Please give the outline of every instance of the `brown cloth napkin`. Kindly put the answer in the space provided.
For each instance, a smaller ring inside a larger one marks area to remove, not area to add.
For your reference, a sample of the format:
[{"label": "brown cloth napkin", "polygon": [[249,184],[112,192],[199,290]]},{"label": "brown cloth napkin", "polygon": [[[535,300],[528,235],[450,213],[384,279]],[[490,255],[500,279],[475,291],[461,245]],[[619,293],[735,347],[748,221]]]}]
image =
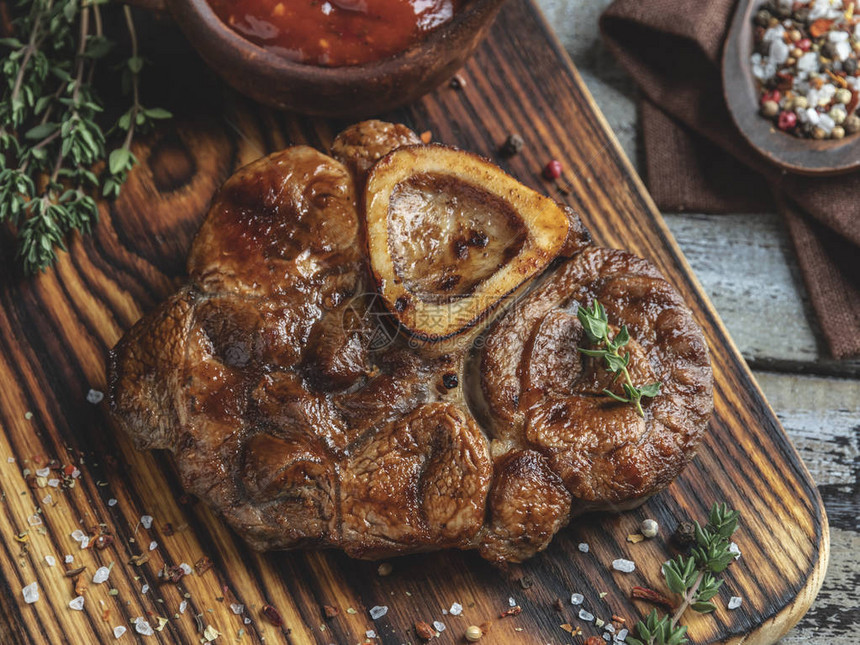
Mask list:
[{"label": "brown cloth napkin", "polygon": [[776,208],[784,215],[819,324],[835,359],[860,355],[860,171],[836,177],[818,178],[787,174],[760,156],[738,133],[723,99],[720,63],[724,42],[736,0],[615,0],[601,16],[601,28],[607,45],[638,84],[643,94],[641,111],[648,186],[659,208],[670,211],[752,212]]}]

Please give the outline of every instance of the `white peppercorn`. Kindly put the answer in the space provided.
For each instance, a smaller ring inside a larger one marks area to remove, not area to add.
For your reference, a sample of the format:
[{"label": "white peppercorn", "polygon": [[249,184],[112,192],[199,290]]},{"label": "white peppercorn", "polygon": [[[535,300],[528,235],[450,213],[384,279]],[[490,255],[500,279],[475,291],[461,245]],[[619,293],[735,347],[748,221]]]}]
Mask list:
[{"label": "white peppercorn", "polygon": [[640,528],[640,532],[647,538],[652,538],[656,536],[658,532],[659,528],[658,524],[655,520],[651,519],[646,519],[641,522]]}]

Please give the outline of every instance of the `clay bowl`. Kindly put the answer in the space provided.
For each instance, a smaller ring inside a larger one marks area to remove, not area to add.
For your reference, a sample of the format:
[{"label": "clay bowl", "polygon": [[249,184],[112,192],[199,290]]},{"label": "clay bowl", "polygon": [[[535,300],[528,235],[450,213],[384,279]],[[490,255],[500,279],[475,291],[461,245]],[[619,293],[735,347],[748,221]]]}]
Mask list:
[{"label": "clay bowl", "polygon": [[349,67],[327,68],[293,62],[272,53],[243,38],[224,25],[205,0],[166,0],[166,6],[190,42],[212,69],[237,90],[262,103],[310,115],[358,118],[377,114],[411,102],[450,78],[472,53],[486,35],[504,0],[470,0],[450,21],[397,55],[371,63]]},{"label": "clay bowl", "polygon": [[781,131],[759,115],[757,90],[750,63],[750,57],[753,52],[753,13],[762,4],[761,0],[739,0],[725,44],[723,56],[723,86],[725,98],[731,114],[737,126],[748,142],[770,161],[788,171],[808,175],[831,175],[850,171],[860,167],[860,135],[849,135],[841,140],[820,140],[802,139]]}]

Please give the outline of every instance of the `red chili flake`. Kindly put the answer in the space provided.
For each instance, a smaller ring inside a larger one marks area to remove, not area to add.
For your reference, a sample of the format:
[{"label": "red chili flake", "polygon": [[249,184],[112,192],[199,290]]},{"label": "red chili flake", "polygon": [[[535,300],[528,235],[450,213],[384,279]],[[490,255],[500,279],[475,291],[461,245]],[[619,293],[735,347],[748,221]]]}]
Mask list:
[{"label": "red chili flake", "polygon": [[592,636],[585,640],[585,645],[605,645],[605,641],[601,638],[597,636]]},{"label": "red chili flake", "polygon": [[214,565],[210,558],[206,556],[202,556],[195,564],[194,567],[197,575],[201,575],[212,568]]},{"label": "red chili flake", "polygon": [[816,20],[811,24],[809,29],[810,33],[814,38],[818,38],[824,35],[829,31],[835,20],[821,18]]},{"label": "red chili flake", "polygon": [[111,546],[114,542],[114,537],[109,534],[101,534],[94,540],[94,544],[97,549],[102,550]]},{"label": "red chili flake", "polygon": [[614,614],[613,614],[611,618],[612,622],[615,622],[623,624],[627,621],[622,617]]},{"label": "red chili flake", "polygon": [[415,621],[414,628],[416,633],[418,637],[425,641],[428,641],[432,639],[436,636],[436,632],[434,628],[426,622],[422,621]]},{"label": "red chili flake", "polygon": [[432,138],[432,132],[428,130],[421,133],[420,136],[421,141],[425,144],[429,144],[431,142]]},{"label": "red chili flake", "polygon": [[164,583],[171,583],[175,584],[179,582],[185,574],[184,570],[179,566],[169,566],[166,563],[159,573],[159,576]]},{"label": "red chili flake", "polygon": [[327,619],[333,618],[339,615],[339,609],[333,606],[329,605],[324,605],[323,610],[324,614]]},{"label": "red chili flake", "polygon": [[506,617],[519,615],[522,611],[521,606],[517,605],[501,613],[500,616],[502,618]]},{"label": "red chili flake", "polygon": [[797,114],[791,111],[786,110],[779,113],[777,125],[780,130],[787,131],[793,129],[797,124]]},{"label": "red chili flake", "polygon": [[665,606],[671,609],[675,608],[674,603],[667,597],[661,593],[651,589],[638,586],[633,586],[631,593],[632,598],[643,600],[656,604]]},{"label": "red chili flake", "polygon": [[787,91],[793,88],[794,81],[794,77],[791,73],[783,72],[777,72],[775,76],[777,80],[777,88],[783,91]]},{"label": "red chili flake", "polygon": [[273,625],[277,627],[283,627],[283,621],[278,611],[270,604],[267,604],[262,607],[261,612],[266,619]]},{"label": "red chili flake", "polygon": [[846,106],[847,114],[853,114],[855,110],[860,102],[860,94],[857,90],[852,90],[852,98]]},{"label": "red chili flake", "polygon": [[163,535],[169,537],[174,535],[175,531],[171,523],[168,522],[163,525],[162,531]]},{"label": "red chili flake", "polygon": [[803,38],[797,42],[796,45],[798,48],[805,52],[811,48],[812,43],[811,39],[807,38]]},{"label": "red chili flake", "polygon": [[69,477],[73,474],[76,469],[76,467],[72,464],[70,464],[63,467],[62,471],[65,476],[69,476]]},{"label": "red chili flake", "polygon": [[562,163],[554,159],[547,163],[543,170],[543,175],[546,180],[554,180],[561,177],[563,170]]}]

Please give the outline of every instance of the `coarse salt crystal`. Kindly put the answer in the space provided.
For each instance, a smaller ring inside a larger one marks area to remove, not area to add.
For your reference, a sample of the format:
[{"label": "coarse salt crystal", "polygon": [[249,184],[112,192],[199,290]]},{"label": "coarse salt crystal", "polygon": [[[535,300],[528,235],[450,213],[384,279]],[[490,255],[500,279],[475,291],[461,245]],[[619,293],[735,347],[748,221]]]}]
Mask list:
[{"label": "coarse salt crystal", "polygon": [[776,26],[768,28],[762,37],[762,41],[765,42],[782,41],[785,33],[785,28],[781,25],[776,25]]},{"label": "coarse salt crystal", "polygon": [[74,467],[71,476],[74,479],[80,478],[81,472],[78,468]]},{"label": "coarse salt crystal", "polygon": [[837,30],[833,30],[828,33],[828,39],[832,42],[836,43],[837,42],[847,41],[849,38],[849,33],[845,31]]},{"label": "coarse salt crystal", "polygon": [[375,620],[387,614],[388,610],[388,606],[377,606],[379,605],[373,607],[368,611],[372,619]]},{"label": "coarse salt crystal", "polygon": [[148,636],[149,635],[153,635],[154,631],[151,625],[142,617],[138,617],[134,622],[136,632],[142,635]]},{"label": "coarse salt crystal", "polygon": [[458,616],[462,614],[463,608],[461,604],[455,602],[451,606],[450,610],[449,611],[451,615]]},{"label": "coarse salt crystal", "polygon": [[34,603],[39,600],[38,582],[34,582],[22,588],[23,597],[26,603],[30,604]]},{"label": "coarse salt crystal", "polygon": [[7,463],[15,463],[15,458],[13,457],[8,457],[7,459]]},{"label": "coarse salt crystal", "polygon": [[843,41],[836,43],[835,48],[836,56],[840,61],[844,61],[848,59],[851,53],[852,49],[851,44],[846,41]]},{"label": "coarse salt crystal", "polygon": [[819,118],[818,126],[824,130],[829,135],[835,125],[835,121],[827,114],[821,114]]},{"label": "coarse salt crystal", "polygon": [[37,477],[47,477],[50,473],[50,468],[46,467],[35,470],[35,473]]},{"label": "coarse salt crystal", "polygon": [[770,60],[778,65],[783,64],[788,59],[790,51],[788,45],[782,40],[775,40],[770,43],[769,54]]},{"label": "coarse salt crystal", "polygon": [[51,487],[57,488],[58,487],[60,483],[59,479],[55,478],[51,478],[47,480],[47,485]]},{"label": "coarse salt crystal", "polygon": [[155,550],[158,546],[158,545],[157,541],[154,541],[154,540],[150,542],[149,547],[149,551],[151,551]]},{"label": "coarse salt crystal", "polygon": [[94,389],[90,389],[86,397],[87,401],[92,404],[98,404],[103,400],[104,396],[103,392]]},{"label": "coarse salt crystal", "polygon": [[580,609],[578,616],[582,621],[590,622],[594,620],[594,615],[590,613],[583,609]]},{"label": "coarse salt crystal", "polygon": [[741,556],[741,552],[738,546],[735,542],[731,542],[728,549],[730,553],[734,554],[735,555],[735,559],[739,559]]},{"label": "coarse salt crystal", "polygon": [[64,560],[65,563],[69,564],[74,562],[74,556],[72,555],[67,555],[69,554],[65,555]]},{"label": "coarse salt crystal", "polygon": [[28,523],[32,526],[38,526],[43,524],[42,520],[40,515],[38,514],[34,514],[28,518]]},{"label": "coarse salt crystal", "polygon": [[605,632],[602,635],[602,637],[605,641],[610,642],[612,638],[610,634]]},{"label": "coarse salt crystal", "polygon": [[51,495],[49,494],[42,499],[42,503],[45,505],[49,505],[53,503],[53,499]]},{"label": "coarse salt crystal", "polygon": [[97,584],[101,584],[108,580],[110,573],[110,568],[102,566],[97,569],[94,574],[92,581]]},{"label": "coarse salt crystal", "polygon": [[514,607],[517,606],[517,602],[516,601],[513,597],[509,597],[508,602],[510,607]]},{"label": "coarse salt crystal", "polygon": [[624,559],[617,559],[612,562],[612,567],[616,570],[625,573],[632,573],[635,569],[635,563],[632,561]]},{"label": "coarse salt crystal", "polygon": [[244,611],[244,606],[245,605],[241,604],[232,603],[230,606],[232,612],[237,615],[241,615]]},{"label": "coarse salt crystal", "polygon": [[374,639],[376,638],[376,634],[374,630],[367,630],[365,633],[366,638],[370,639]]},{"label": "coarse salt crystal", "polygon": [[77,542],[82,542],[87,536],[81,529],[77,529],[71,533],[71,537]]},{"label": "coarse salt crystal", "polygon": [[125,634],[127,630],[126,627],[119,625],[121,626],[118,626],[114,627],[113,632],[115,639],[119,639],[121,636]]},{"label": "coarse salt crystal", "polygon": [[589,547],[588,543],[579,543],[578,546],[578,550],[583,553],[588,553],[589,551]]},{"label": "coarse salt crystal", "polygon": [[576,593],[572,593],[570,601],[572,605],[578,605],[582,604],[584,600],[584,596],[582,594]]},{"label": "coarse salt crystal", "polygon": [[179,606],[179,613],[182,614],[186,611],[188,604],[187,600],[182,600]]},{"label": "coarse salt crystal", "polygon": [[179,566],[182,571],[185,575],[191,575],[192,571],[192,569],[189,564],[182,562]]},{"label": "coarse salt crystal", "polygon": [[107,503],[108,503],[108,506],[111,507],[115,506],[117,504],[117,500],[114,498],[110,498]]},{"label": "coarse salt crystal", "polygon": [[143,515],[140,519],[140,523],[142,524],[145,529],[150,529],[153,521],[153,517],[149,515]]},{"label": "coarse salt crystal", "polygon": [[86,535],[80,543],[80,547],[82,551],[83,550],[87,548],[89,544],[90,538]]},{"label": "coarse salt crystal", "polygon": [[617,634],[615,635],[614,640],[617,642],[624,642],[629,632],[630,631],[626,628],[623,629],[619,630]]},{"label": "coarse salt crystal", "polygon": [[438,621],[434,621],[433,624],[434,629],[438,632],[443,632],[446,628],[446,627],[443,622]]},{"label": "coarse salt crystal", "polygon": [[741,597],[735,596],[730,598],[727,604],[727,608],[730,610],[736,610],[741,606],[743,601]]},{"label": "coarse salt crystal", "polygon": [[818,54],[817,52],[812,51],[804,54],[797,60],[797,68],[799,71],[812,72],[816,71],[819,65]]},{"label": "coarse salt crystal", "polygon": [[145,595],[146,594],[147,594],[150,588],[148,584],[144,584],[141,589],[141,593]]},{"label": "coarse salt crystal", "polygon": [[78,596],[69,602],[69,607],[74,610],[81,611],[83,610],[85,600],[83,596]]},{"label": "coarse salt crystal", "polygon": [[252,622],[250,618],[246,617],[243,620],[244,624],[249,624]]},{"label": "coarse salt crystal", "polygon": [[49,566],[53,567],[56,563],[56,559],[52,556],[51,555],[47,555],[46,557],[45,555],[45,560],[48,565]]}]

